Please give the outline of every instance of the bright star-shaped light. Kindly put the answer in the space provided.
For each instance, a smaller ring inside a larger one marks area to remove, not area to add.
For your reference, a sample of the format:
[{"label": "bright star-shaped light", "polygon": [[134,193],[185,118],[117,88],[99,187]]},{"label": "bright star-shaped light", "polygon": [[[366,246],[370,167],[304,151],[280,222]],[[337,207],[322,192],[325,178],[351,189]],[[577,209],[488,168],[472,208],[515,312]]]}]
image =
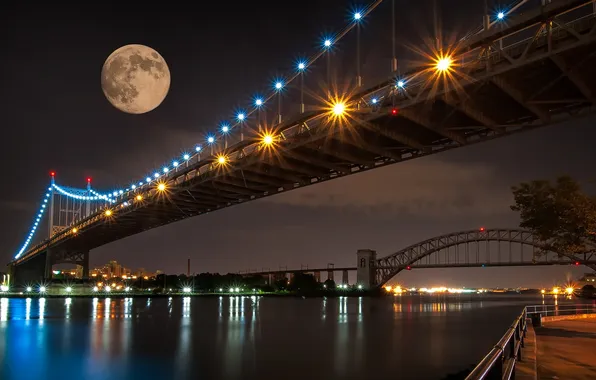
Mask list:
[{"label": "bright star-shaped light", "polygon": [[436,65],[436,69],[439,71],[444,72],[449,70],[451,66],[452,62],[452,60],[450,57],[446,56],[447,57],[443,57],[437,60]]}]

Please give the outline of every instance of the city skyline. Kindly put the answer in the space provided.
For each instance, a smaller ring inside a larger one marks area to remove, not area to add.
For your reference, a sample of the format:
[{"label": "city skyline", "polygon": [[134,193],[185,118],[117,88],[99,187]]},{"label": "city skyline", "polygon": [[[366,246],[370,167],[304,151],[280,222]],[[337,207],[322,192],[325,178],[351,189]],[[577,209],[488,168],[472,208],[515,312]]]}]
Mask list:
[{"label": "city skyline", "polygon": [[[15,61],[0,63],[7,90],[2,92],[1,103],[12,105],[6,110],[7,124],[13,125],[6,148],[0,154],[2,161],[21,163],[6,168],[6,175],[19,185],[3,187],[0,208],[4,216],[0,258],[7,263],[20,243],[36,207],[37,197],[47,181],[47,172],[54,169],[64,182],[84,184],[86,176],[91,176],[98,189],[108,189],[159,165],[212,130],[218,116],[229,117],[236,104],[247,99],[273,75],[274,68],[286,66],[301,49],[307,52],[322,30],[337,28],[344,20],[339,1],[319,6],[314,14],[303,9],[288,17],[279,9],[268,10],[265,34],[280,29],[263,52],[250,48],[258,32],[247,15],[259,16],[253,5],[241,5],[237,13],[228,14],[222,5],[213,5],[214,11],[233,17],[223,30],[208,20],[196,26],[189,20],[181,23],[183,31],[156,32],[140,19],[113,32],[92,32],[101,22],[79,25],[89,15],[74,7],[64,14],[64,25],[48,25],[48,35],[35,37],[26,33],[27,21],[15,26],[9,19],[1,28],[16,28],[18,35],[7,46]],[[569,174],[584,182],[592,180],[590,164],[596,157],[590,143],[596,136],[588,118],[400,164],[271,197],[146,232],[91,251],[91,267],[112,258],[139,266],[161,268],[166,272],[184,273],[187,256],[200,271],[225,273],[254,268],[285,266],[299,268],[301,264],[324,267],[328,262],[353,266],[358,248],[372,248],[382,257],[415,242],[446,233],[481,227],[516,227],[517,215],[508,209],[512,201],[509,187],[523,181]],[[105,55],[118,46],[138,40],[158,49],[172,66],[172,90],[160,108],[141,116],[125,115],[111,108],[102,96],[98,76]],[[512,284],[542,286],[568,276],[579,277],[587,268],[544,267],[536,268],[433,269],[399,275],[410,281],[425,283],[425,276],[437,276],[439,281],[462,281],[485,287],[508,281]],[[46,57],[52,79],[37,71],[17,81],[6,76],[18,65],[31,68],[37,55]],[[290,16],[295,20],[314,20],[296,35],[284,25]],[[76,133],[89,137],[106,136],[104,144],[77,144]],[[203,55],[238,64],[243,70],[221,70],[215,60],[203,59]],[[94,46],[85,45],[77,35],[68,36],[68,27],[77,24]],[[381,54],[364,41],[365,62],[375,62]],[[422,12],[426,4],[404,5],[411,13]],[[31,56],[16,53],[21,45],[32,46]],[[453,24],[460,20],[445,8],[445,19]],[[78,64],[64,69],[58,56]],[[24,10],[15,6],[16,20],[23,20]],[[364,72],[365,83],[373,83],[374,73]],[[26,89],[37,86],[41,90],[30,95]],[[27,113],[30,101],[36,108],[36,113]],[[146,10],[147,21],[157,16]],[[36,9],[33,18],[45,10]],[[173,21],[165,15],[164,24]],[[32,44],[36,37],[42,42]]]}]

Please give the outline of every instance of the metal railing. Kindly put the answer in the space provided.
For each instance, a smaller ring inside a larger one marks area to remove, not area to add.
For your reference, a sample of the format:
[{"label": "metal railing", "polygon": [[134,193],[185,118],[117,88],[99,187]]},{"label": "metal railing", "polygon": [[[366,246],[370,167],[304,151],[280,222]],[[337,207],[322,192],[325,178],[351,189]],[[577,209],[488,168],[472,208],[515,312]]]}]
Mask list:
[{"label": "metal railing", "polygon": [[494,347],[481,361],[466,378],[466,380],[495,379],[512,379],[516,362],[521,359],[521,349],[524,345],[524,339],[527,331],[526,318],[527,318],[526,309],[524,308],[521,314],[517,316],[513,323],[504,335]]},{"label": "metal railing", "polygon": [[492,379],[508,380],[514,377],[515,366],[517,362],[522,359],[522,354],[521,350],[524,346],[524,340],[527,329],[527,318],[537,317],[558,316],[586,314],[596,314],[596,303],[587,304],[549,305],[534,305],[526,306],[494,348],[485,356],[466,378],[466,380],[475,380]]},{"label": "metal railing", "polygon": [[555,316],[577,315],[580,314],[596,314],[596,302],[591,304],[578,304],[556,305],[532,305],[526,307],[526,312],[529,317],[540,315],[540,317]]}]

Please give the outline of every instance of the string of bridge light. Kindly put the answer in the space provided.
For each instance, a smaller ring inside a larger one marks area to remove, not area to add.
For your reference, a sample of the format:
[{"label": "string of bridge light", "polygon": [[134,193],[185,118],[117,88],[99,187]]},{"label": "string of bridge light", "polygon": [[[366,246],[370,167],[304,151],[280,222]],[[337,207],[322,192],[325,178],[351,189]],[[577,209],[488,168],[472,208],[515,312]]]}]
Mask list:
[{"label": "string of bridge light", "polygon": [[50,191],[46,193],[38,211],[35,221],[32,226],[30,230],[29,234],[27,238],[15,257],[15,258],[19,258],[20,256],[29,245],[41,221],[41,219],[47,207],[48,201],[51,195],[52,187],[48,187],[48,191]]},{"label": "string of bridge light", "polygon": [[[295,63],[295,69],[288,75],[275,78],[272,84],[272,90],[268,95],[262,96],[258,95],[253,98],[253,105],[246,109],[237,109],[233,121],[220,122],[218,131],[206,134],[206,144],[210,148],[210,156],[213,156],[213,146],[223,138],[224,139],[235,129],[244,125],[249,117],[264,107],[266,103],[275,97],[280,97],[283,90],[297,78],[302,76],[309,67],[322,56],[330,51],[335,44],[357,25],[383,1],[377,0],[366,7],[354,10],[351,16],[351,22],[340,32],[334,35],[324,35],[321,44],[322,48],[309,58],[300,58]],[[205,147],[199,143],[193,147],[193,153],[184,152],[179,159],[175,159],[170,163],[149,175],[142,181],[132,183],[128,188],[114,191],[111,195],[117,197],[134,190],[144,185],[148,185],[168,174],[190,160],[204,151]],[[261,138],[263,145],[271,145],[275,139],[274,135],[264,134]],[[218,156],[214,158],[216,163],[223,164],[227,162],[226,157]]]},{"label": "string of bridge light", "polygon": [[55,173],[51,172],[52,180],[49,188],[47,193],[46,193],[34,220],[27,238],[19,250],[15,258],[19,258],[20,256],[30,244],[41,221],[41,219],[48,205],[53,190],[60,194],[72,199],[83,201],[103,201],[111,203],[115,203],[115,201],[111,199],[106,195],[101,194],[90,188],[89,191],[93,196],[84,196],[72,193],[57,185],[54,182]]}]

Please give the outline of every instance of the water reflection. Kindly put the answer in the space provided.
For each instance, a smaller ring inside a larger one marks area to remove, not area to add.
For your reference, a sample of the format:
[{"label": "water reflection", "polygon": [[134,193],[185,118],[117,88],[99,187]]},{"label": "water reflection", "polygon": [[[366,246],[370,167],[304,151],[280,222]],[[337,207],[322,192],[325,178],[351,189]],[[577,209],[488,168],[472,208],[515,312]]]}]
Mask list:
[{"label": "water reflection", "polygon": [[[54,298],[0,299],[0,376],[1,380],[62,379],[65,373],[55,368],[68,368],[84,379],[178,378],[183,379],[208,378],[272,378],[282,373],[285,378],[369,378],[371,373],[380,378],[389,378],[398,373],[402,379],[441,378],[447,373],[459,371],[480,358],[495,344],[494,337],[500,337],[524,304],[539,304],[543,297],[512,299],[461,297],[413,297],[407,296],[379,298],[356,297],[295,299],[287,298],[240,297],[154,298],[151,302],[146,299],[116,298]],[[561,297],[552,297],[546,303],[560,305],[579,302]],[[308,366],[296,364],[306,353],[311,353]],[[483,334],[473,331],[477,326]]]}]

